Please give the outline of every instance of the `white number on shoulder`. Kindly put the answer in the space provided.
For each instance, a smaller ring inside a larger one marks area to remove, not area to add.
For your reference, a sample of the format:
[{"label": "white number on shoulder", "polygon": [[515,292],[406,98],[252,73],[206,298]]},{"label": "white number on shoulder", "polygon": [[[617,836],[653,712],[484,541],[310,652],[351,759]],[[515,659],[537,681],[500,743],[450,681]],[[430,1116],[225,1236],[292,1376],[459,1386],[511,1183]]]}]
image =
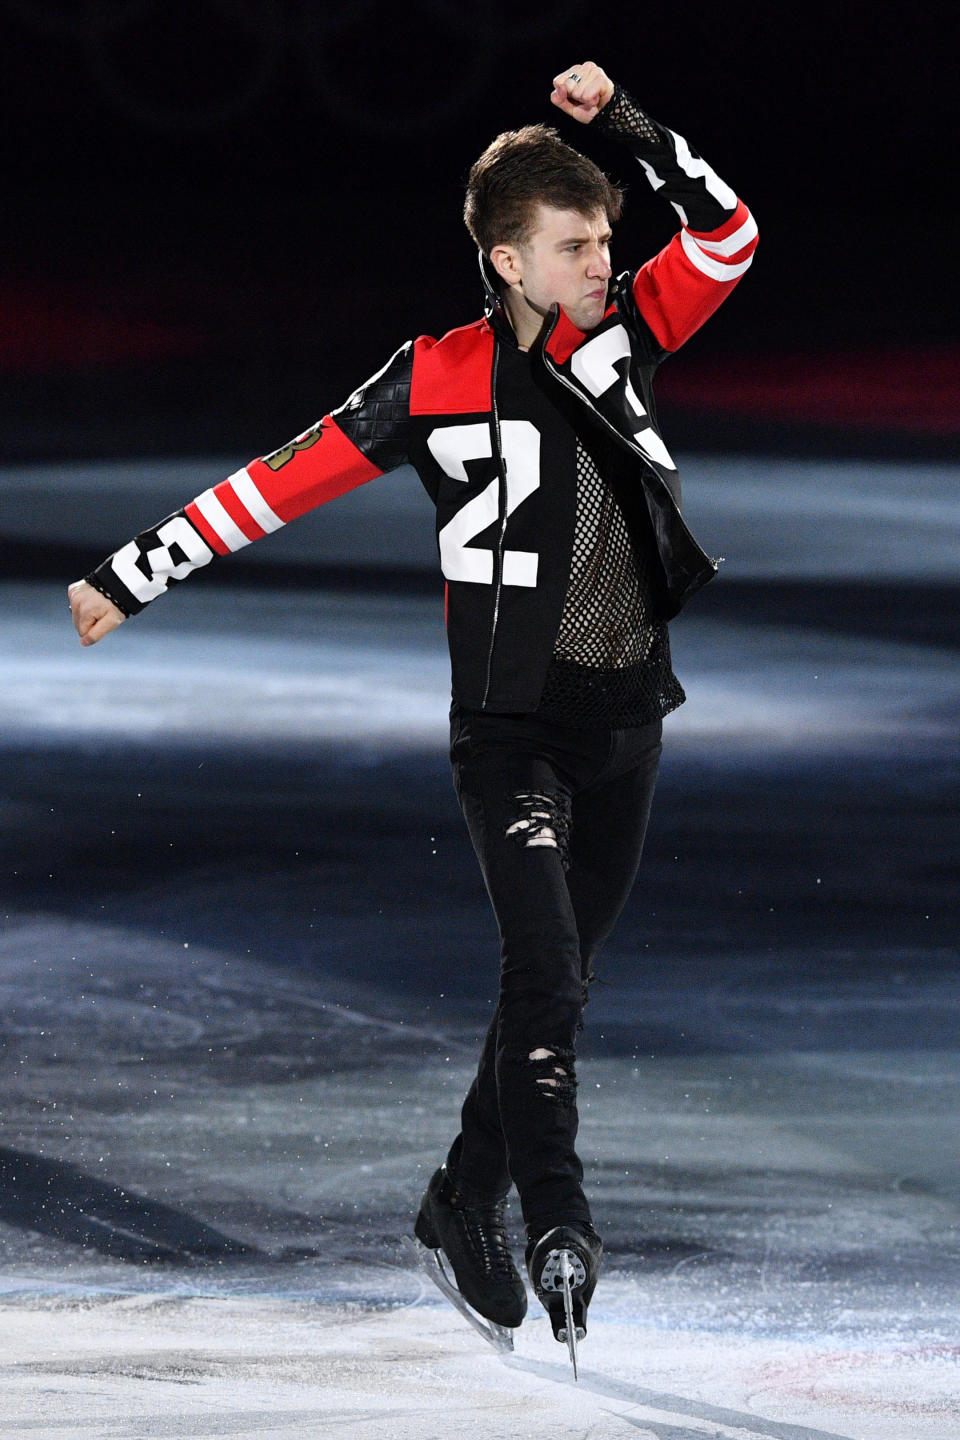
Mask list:
[{"label": "white number on shoulder", "polygon": [[[647,417],[647,412],[632,386],[628,368],[624,370],[622,379],[613,362],[631,357],[629,338],[622,324],[617,324],[593,337],[575,351],[571,360],[571,370],[574,377],[593,397],[598,398],[617,383],[622,387],[627,404],[638,420]],[[648,421],[633,433],[632,439],[649,459],[671,470],[677,469],[663,441]]]}]

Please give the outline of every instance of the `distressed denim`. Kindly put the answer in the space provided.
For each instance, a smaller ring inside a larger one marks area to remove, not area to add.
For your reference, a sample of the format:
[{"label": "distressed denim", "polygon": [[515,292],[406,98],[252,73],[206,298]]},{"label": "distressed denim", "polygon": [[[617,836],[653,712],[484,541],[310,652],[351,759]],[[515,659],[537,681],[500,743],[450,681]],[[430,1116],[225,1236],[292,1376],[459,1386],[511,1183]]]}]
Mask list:
[{"label": "distressed denim", "polygon": [[516,1184],[528,1229],[540,1232],[557,1223],[591,1220],[582,1185],[583,1169],[575,1148],[577,1129],[575,1044],[597,951],[612,930],[634,883],[644,842],[661,750],[661,722],[621,730],[568,728],[532,715],[493,715],[453,708],[450,752],[455,786],[497,920],[501,942],[501,988],[475,1077],[462,1108],[461,1129],[447,1160],[465,1198],[497,1198]]}]

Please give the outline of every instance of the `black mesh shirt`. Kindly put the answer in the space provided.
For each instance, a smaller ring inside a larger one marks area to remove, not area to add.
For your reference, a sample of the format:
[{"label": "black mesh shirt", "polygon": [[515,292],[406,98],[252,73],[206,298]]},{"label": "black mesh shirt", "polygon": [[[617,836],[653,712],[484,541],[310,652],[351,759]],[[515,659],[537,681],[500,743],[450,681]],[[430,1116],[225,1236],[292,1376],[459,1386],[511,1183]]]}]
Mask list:
[{"label": "black mesh shirt", "polygon": [[561,619],[537,714],[576,728],[596,727],[623,728],[651,723],[684,703],[685,693],[672,671],[667,624],[656,616],[653,542],[633,539],[614,491],[604,480],[590,452],[577,441],[577,505],[570,576]]}]

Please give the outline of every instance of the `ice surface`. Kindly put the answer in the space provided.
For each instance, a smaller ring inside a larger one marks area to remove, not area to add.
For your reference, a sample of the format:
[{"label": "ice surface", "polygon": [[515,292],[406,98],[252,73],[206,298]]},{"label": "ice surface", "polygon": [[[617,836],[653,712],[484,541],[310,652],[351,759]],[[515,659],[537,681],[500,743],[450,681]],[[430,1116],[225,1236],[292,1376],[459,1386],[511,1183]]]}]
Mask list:
[{"label": "ice surface", "polygon": [[[386,1308],[325,1304],[302,1298],[140,1294],[40,1296],[0,1312],[16,1329],[5,1347],[4,1404],[10,1434],[162,1437],[343,1435],[355,1440],[447,1440],[452,1430],[470,1440],[538,1440],[547,1435],[635,1440],[638,1435],[674,1440],[943,1440],[952,1433],[955,1355],[908,1344],[854,1351],[830,1342],[814,1347],[766,1339],[736,1342],[694,1329],[666,1336],[651,1324],[593,1320],[576,1387],[544,1320],[524,1326],[518,1355],[497,1360],[453,1313],[412,1293],[407,1304]],[[866,1422],[852,1431],[848,1425],[851,1405],[860,1406]],[[686,1390],[675,1389],[679,1376],[696,1377]],[[816,1414],[813,1425],[796,1419]]]}]

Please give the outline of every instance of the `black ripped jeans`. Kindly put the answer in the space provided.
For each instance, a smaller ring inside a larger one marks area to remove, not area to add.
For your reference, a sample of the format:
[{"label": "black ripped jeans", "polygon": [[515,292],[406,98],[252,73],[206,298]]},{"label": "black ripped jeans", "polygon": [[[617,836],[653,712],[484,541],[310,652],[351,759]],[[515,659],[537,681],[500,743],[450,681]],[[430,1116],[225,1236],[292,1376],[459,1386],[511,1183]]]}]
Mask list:
[{"label": "black ripped jeans", "polygon": [[498,922],[502,960],[499,998],[474,1079],[462,1108],[461,1129],[447,1160],[466,1199],[502,1197],[515,1182],[528,1230],[539,1233],[561,1222],[591,1220],[575,1145],[577,1130],[575,1043],[596,952],[612,930],[633,885],[641,855],[661,751],[661,722],[623,730],[569,728],[529,715],[495,715],[453,708],[451,752],[455,786]]}]

